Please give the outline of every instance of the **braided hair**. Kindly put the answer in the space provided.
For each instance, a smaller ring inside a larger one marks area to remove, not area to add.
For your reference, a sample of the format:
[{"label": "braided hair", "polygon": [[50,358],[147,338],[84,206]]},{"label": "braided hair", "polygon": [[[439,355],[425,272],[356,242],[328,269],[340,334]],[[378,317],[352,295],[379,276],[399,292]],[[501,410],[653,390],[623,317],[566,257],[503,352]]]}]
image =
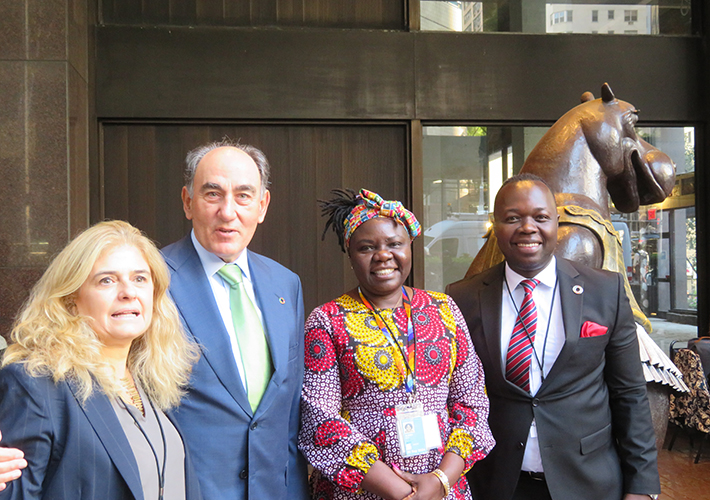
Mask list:
[{"label": "braided hair", "polygon": [[321,216],[328,216],[321,240],[324,240],[328,229],[332,227],[332,231],[336,233],[341,248],[344,253],[346,252],[345,245],[345,222],[347,218],[358,203],[357,196],[357,192],[349,188],[343,189],[334,189],[330,192],[336,196],[329,200],[317,200],[321,210]]}]

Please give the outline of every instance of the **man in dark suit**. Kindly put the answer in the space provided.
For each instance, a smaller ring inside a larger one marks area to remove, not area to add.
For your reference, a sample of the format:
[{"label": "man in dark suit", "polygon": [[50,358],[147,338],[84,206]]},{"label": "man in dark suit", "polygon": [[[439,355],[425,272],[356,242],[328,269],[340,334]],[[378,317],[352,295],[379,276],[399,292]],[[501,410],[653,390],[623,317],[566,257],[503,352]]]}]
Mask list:
[{"label": "man in dark suit", "polygon": [[542,179],[523,173],[505,182],[495,198],[494,229],[505,262],[473,277],[451,284],[447,290],[463,312],[478,354],[484,364],[490,407],[489,423],[497,444],[491,453],[470,471],[468,477],[475,500],[564,499],[647,499],[660,492],[653,431],[633,319],[620,275],[591,268],[553,255],[556,246],[558,218],[554,196]]},{"label": "man in dark suit", "polygon": [[[182,198],[186,217],[193,222],[193,232],[162,251],[172,274],[170,291],[187,329],[201,346],[202,355],[193,372],[189,393],[175,413],[194,463],[205,499],[308,499],[307,473],[304,459],[297,450],[304,349],[304,315],[300,280],[295,274],[272,260],[246,250],[258,225],[264,220],[270,200],[268,188],[269,165],[263,153],[254,147],[222,141],[198,148],[188,154]],[[247,294],[246,304],[257,324],[239,325],[242,312],[236,313],[232,290],[235,285],[221,269],[235,263],[241,278],[241,292]],[[260,340],[259,349],[246,342]],[[246,327],[248,336],[239,336]]]}]

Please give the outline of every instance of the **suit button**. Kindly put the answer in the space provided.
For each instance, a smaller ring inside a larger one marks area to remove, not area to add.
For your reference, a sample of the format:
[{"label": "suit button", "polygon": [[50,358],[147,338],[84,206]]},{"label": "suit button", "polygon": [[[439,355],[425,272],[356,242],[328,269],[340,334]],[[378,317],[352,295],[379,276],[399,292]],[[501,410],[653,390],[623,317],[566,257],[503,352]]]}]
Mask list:
[{"label": "suit button", "polygon": [[537,407],[539,404],[539,400],[538,398],[534,398],[532,401],[532,405],[533,407]]},{"label": "suit button", "polygon": [[252,424],[250,428],[253,431],[257,429],[258,425],[256,422]]},{"label": "suit button", "polygon": [[247,469],[243,469],[239,474],[239,478],[243,480],[246,480],[248,476],[248,472]]},{"label": "suit button", "polygon": [[517,449],[523,449],[525,445],[523,444],[525,443],[519,442],[517,445]]}]

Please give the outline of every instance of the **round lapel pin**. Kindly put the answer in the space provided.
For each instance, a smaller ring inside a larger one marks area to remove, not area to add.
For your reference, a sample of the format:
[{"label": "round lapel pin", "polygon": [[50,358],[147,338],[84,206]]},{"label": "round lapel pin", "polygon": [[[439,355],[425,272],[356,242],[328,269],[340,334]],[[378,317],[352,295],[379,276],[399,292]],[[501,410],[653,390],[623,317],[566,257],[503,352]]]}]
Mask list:
[{"label": "round lapel pin", "polygon": [[572,288],[573,293],[578,295],[582,294],[584,290],[582,286],[580,285],[574,285]]},{"label": "round lapel pin", "polygon": [[286,300],[282,297],[279,298],[279,303],[283,305],[284,305],[286,301],[284,301]]}]

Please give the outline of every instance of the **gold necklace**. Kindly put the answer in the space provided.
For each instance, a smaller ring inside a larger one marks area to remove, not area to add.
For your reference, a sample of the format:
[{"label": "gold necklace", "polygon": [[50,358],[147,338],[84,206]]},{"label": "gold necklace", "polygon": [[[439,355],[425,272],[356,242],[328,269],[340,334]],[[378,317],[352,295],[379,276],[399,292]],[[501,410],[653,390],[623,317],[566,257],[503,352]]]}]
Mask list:
[{"label": "gold necklace", "polygon": [[140,411],[143,416],[145,416],[144,406],[138,390],[130,374],[122,379],[126,393],[130,399],[130,403]]}]

